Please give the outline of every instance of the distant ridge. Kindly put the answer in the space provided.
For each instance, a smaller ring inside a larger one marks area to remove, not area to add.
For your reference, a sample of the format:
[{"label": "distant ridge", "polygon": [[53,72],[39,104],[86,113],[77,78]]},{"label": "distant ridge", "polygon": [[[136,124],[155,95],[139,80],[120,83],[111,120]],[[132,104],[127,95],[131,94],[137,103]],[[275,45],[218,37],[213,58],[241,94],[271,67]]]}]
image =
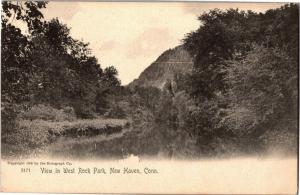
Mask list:
[{"label": "distant ridge", "polygon": [[190,72],[193,66],[193,61],[190,55],[185,48],[181,45],[171,49],[167,50],[160,55],[155,62],[154,62],[143,71],[140,75],[138,79],[136,79],[129,84],[129,88],[133,88],[137,86],[142,87],[150,87],[148,86],[156,87],[162,89],[167,80],[173,81],[175,73],[183,73]]}]

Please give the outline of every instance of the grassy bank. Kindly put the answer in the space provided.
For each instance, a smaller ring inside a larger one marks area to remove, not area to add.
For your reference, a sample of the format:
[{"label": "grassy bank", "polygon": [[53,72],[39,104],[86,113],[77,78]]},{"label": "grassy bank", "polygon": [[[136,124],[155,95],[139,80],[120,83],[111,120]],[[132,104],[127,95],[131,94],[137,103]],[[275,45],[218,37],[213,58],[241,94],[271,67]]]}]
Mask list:
[{"label": "grassy bank", "polygon": [[42,148],[52,143],[61,137],[69,137],[73,138],[86,137],[90,137],[100,135],[109,135],[115,133],[121,132],[123,128],[128,127],[130,123],[124,119],[112,119],[98,118],[96,119],[87,119],[85,120],[81,119],[73,121],[57,121],[35,120],[21,120],[17,122],[15,129],[7,134],[3,134],[2,139],[2,153],[4,157],[12,157],[21,155],[26,156],[41,152]]}]

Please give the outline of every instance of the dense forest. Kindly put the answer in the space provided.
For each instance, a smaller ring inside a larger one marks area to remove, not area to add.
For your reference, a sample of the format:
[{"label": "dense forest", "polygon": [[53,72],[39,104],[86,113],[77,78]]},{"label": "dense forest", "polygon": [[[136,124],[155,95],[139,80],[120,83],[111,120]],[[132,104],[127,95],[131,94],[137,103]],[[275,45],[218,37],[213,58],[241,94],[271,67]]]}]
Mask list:
[{"label": "dense forest", "polygon": [[[279,152],[286,154],[293,154],[297,151],[298,123],[298,102],[299,8],[297,4],[287,4],[279,8],[260,13],[235,9],[223,10],[215,9],[201,14],[198,18],[200,24],[197,30],[186,35],[183,39],[181,48],[186,50],[193,63],[193,67],[183,68],[148,68],[148,73],[155,69],[157,81],[150,81],[162,87],[151,86],[146,80],[140,81],[136,80],[134,85],[122,86],[117,76],[119,72],[112,66],[102,69],[96,58],[92,55],[87,43],[72,38],[68,26],[55,19],[44,21],[41,10],[46,8],[47,2],[16,2],[2,1],[1,78],[1,130],[2,154],[11,157],[44,153],[72,157],[110,157],[114,156],[121,157],[132,154],[138,155],[186,158],[195,158],[211,156],[225,156]],[[24,32],[14,23],[18,20],[26,24],[28,31]],[[169,55],[177,56],[171,50],[157,59],[165,59]],[[167,75],[164,71],[179,69]],[[185,53],[180,49],[181,55]]]}]

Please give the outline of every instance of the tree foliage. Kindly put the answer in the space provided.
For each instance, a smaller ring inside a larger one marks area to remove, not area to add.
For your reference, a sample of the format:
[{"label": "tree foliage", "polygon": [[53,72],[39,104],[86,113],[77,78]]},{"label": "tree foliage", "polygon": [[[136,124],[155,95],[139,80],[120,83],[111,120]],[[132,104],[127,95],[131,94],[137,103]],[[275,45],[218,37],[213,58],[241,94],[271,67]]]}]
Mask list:
[{"label": "tree foliage", "polygon": [[194,68],[192,74],[180,78],[180,85],[191,97],[195,102],[195,109],[189,112],[188,123],[188,129],[193,129],[193,135],[205,142],[210,139],[209,143],[213,143],[212,138],[227,136],[226,140],[232,137],[251,139],[256,139],[269,132],[279,129],[279,123],[284,123],[287,129],[295,132],[295,128],[297,113],[297,104],[298,36],[299,10],[297,4],[286,4],[280,8],[268,10],[264,13],[255,13],[251,11],[241,11],[234,9],[223,11],[216,9],[203,14],[199,18],[201,25],[199,29],[194,32],[188,34],[184,40],[185,46],[194,58]]},{"label": "tree foliage", "polygon": [[[73,106],[78,117],[92,117],[95,112],[101,110],[98,106],[105,107],[107,103],[106,99],[108,94],[113,92],[116,88],[120,86],[120,82],[117,78],[117,70],[113,67],[109,67],[103,70],[95,57],[90,54],[89,44],[75,39],[70,34],[70,30],[66,25],[61,23],[58,19],[53,19],[49,21],[43,20],[43,16],[41,10],[46,7],[47,2],[17,2],[3,1],[2,4],[3,9],[2,14],[2,45],[1,50],[2,54],[1,58],[2,66],[1,76],[2,80],[2,101],[23,104],[25,103],[30,106],[36,104],[48,104],[59,109],[65,106]],[[19,21],[26,25],[28,29],[28,33],[22,32],[18,25],[15,25],[15,21]]]}]

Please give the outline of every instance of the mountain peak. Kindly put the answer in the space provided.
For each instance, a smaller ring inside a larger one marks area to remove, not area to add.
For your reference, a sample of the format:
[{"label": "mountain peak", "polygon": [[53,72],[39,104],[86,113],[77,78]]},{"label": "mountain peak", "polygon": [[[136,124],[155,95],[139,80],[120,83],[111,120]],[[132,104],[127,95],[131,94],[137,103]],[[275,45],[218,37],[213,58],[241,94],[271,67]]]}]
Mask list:
[{"label": "mountain peak", "polygon": [[150,87],[148,86],[156,87],[162,89],[167,80],[173,80],[175,74],[181,72],[181,73],[190,72],[193,66],[193,62],[192,58],[188,52],[184,47],[185,46],[180,45],[172,49],[169,49],[164,52],[149,66],[141,73],[138,79],[136,79],[129,84],[129,88],[133,88],[137,86],[142,87]]}]

